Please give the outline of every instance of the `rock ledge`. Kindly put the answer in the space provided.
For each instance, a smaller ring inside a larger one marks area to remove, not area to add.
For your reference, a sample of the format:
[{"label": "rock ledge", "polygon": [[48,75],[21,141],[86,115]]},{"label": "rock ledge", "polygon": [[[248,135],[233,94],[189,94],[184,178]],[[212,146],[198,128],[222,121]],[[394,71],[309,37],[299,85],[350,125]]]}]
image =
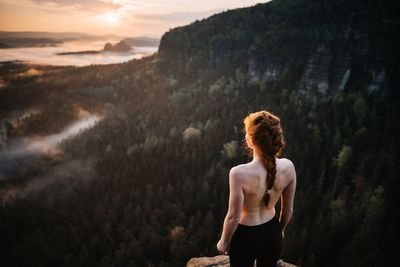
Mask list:
[{"label": "rock ledge", "polygon": [[[229,257],[224,255],[218,255],[220,256],[209,257],[205,257],[193,258],[188,261],[186,267],[228,267],[230,266],[229,261]],[[296,267],[298,266],[288,263],[287,263],[280,259],[277,264],[277,267]]]}]

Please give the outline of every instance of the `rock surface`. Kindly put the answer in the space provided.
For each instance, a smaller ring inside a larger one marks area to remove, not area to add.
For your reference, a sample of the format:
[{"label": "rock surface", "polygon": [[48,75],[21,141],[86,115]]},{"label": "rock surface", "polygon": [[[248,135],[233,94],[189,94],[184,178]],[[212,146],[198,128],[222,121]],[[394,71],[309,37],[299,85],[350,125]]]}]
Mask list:
[{"label": "rock surface", "polygon": [[103,50],[105,51],[120,52],[127,52],[131,50],[132,49],[131,46],[124,41],[121,41],[114,45],[113,45],[110,43],[106,43]]},{"label": "rock surface", "polygon": [[[186,267],[228,267],[230,266],[229,261],[229,257],[224,255],[218,255],[220,256],[209,257],[205,257],[193,258],[188,261]],[[280,259],[277,264],[277,267],[296,267],[298,266],[294,265],[287,263]]]}]

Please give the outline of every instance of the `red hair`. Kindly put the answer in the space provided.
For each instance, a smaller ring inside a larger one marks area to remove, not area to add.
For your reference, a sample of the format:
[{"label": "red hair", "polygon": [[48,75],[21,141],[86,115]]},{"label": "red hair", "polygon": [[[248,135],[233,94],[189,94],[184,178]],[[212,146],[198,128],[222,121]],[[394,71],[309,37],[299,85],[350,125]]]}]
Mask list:
[{"label": "red hair", "polygon": [[283,130],[281,126],[279,117],[266,110],[251,113],[243,120],[245,133],[246,132],[254,147],[250,147],[246,142],[249,153],[253,153],[253,149],[256,149],[262,158],[263,164],[267,172],[266,182],[267,186],[263,201],[267,206],[270,198],[269,192],[272,188],[275,180],[276,172],[276,157],[280,156],[285,145]]}]

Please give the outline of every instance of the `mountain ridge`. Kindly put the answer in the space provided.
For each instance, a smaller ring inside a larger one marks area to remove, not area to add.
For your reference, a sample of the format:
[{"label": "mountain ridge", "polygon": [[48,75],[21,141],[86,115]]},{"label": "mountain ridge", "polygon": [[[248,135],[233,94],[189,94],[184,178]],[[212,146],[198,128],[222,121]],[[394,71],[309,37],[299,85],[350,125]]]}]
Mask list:
[{"label": "mountain ridge", "polygon": [[[387,44],[381,42],[389,37],[380,31],[385,28],[385,21],[371,20],[386,9],[370,1],[363,3],[352,1],[331,4],[314,2],[310,8],[303,8],[307,1],[294,1],[276,0],[267,3],[239,9],[226,11],[186,26],[172,29],[162,36],[158,51],[161,71],[175,77],[182,76],[200,77],[217,76],[226,68],[235,69],[242,68],[256,81],[275,81],[283,75],[290,75],[282,78],[295,80],[300,84],[299,88],[306,92],[314,89],[321,96],[337,91],[354,82],[364,87],[376,83],[375,89],[381,87],[396,61],[399,57],[390,45],[394,39],[387,40]],[[281,15],[285,9],[296,10],[295,18]],[[378,80],[370,76],[370,72],[381,74]],[[218,30],[226,22],[225,32]],[[296,23],[301,21],[297,17],[304,18],[304,22]],[[395,31],[389,27],[386,31]],[[230,44],[223,40],[231,40]],[[282,49],[275,49],[278,45]],[[385,51],[391,51],[391,55]]]}]

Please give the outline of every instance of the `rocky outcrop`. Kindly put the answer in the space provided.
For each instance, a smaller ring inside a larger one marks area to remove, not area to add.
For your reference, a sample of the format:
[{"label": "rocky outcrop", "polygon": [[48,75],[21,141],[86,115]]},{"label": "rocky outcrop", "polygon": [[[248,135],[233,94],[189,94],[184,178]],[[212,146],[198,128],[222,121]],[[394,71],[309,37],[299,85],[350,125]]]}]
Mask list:
[{"label": "rocky outcrop", "polygon": [[56,54],[58,55],[75,55],[94,54],[99,54],[103,52],[103,51],[110,52],[128,52],[132,50],[132,48],[130,45],[123,41],[121,41],[114,45],[110,44],[112,43],[107,42],[104,46],[103,50],[99,51],[95,50],[77,51],[69,52],[62,52]]},{"label": "rocky outcrop", "polygon": [[121,41],[114,45],[113,45],[110,43],[106,43],[103,50],[105,51],[118,52],[127,52],[131,50],[132,48],[131,46],[124,41]]},{"label": "rocky outcrop", "polygon": [[[230,266],[229,261],[229,256],[220,255],[219,256],[209,257],[205,257],[193,258],[188,261],[186,267],[228,267]],[[277,264],[277,267],[296,267],[298,266],[294,265],[287,263],[280,259]]]}]

